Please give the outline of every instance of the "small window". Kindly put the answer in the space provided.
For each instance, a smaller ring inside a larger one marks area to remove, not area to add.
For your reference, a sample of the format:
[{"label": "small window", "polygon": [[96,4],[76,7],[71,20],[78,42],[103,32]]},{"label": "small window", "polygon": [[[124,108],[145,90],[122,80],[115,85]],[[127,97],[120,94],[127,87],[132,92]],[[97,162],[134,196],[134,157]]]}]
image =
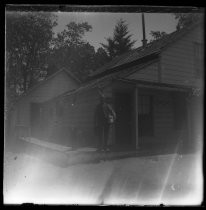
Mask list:
[{"label": "small window", "polygon": [[196,76],[198,77],[202,76],[203,70],[203,61],[204,55],[203,44],[195,42],[194,45],[194,61]]}]

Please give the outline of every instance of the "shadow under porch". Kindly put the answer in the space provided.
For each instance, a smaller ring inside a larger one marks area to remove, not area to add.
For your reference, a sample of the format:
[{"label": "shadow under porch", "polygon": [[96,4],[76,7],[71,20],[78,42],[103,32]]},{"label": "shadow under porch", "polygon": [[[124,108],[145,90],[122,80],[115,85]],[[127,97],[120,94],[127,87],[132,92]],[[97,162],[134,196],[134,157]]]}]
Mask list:
[{"label": "shadow under porch", "polygon": [[185,152],[193,149],[191,145],[192,139],[189,131],[193,128],[190,127],[191,120],[190,115],[190,110],[188,102],[189,90],[184,88],[180,89],[172,87],[159,87],[157,83],[156,86],[146,85],[142,86],[137,83],[123,82],[118,81],[113,86],[113,103],[117,116],[117,120],[115,124],[115,129],[112,148],[115,150],[127,150],[133,151],[138,150],[159,151],[174,151],[180,150]]}]

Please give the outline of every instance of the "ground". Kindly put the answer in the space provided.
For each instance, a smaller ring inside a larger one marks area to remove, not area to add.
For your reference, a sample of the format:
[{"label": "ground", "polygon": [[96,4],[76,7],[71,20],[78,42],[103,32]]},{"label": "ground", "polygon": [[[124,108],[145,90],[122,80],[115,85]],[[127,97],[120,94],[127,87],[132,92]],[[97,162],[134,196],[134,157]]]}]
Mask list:
[{"label": "ground", "polygon": [[44,161],[40,158],[37,158],[28,154],[18,153],[9,151],[5,151],[4,158],[4,203],[14,204],[18,203],[59,204],[107,204],[150,205],[158,205],[162,203],[165,205],[196,205],[201,203],[203,190],[202,187],[203,179],[201,162],[202,158],[201,153],[180,155],[176,154],[138,157],[133,157],[116,160],[109,160],[96,163],[77,164],[64,167]]}]

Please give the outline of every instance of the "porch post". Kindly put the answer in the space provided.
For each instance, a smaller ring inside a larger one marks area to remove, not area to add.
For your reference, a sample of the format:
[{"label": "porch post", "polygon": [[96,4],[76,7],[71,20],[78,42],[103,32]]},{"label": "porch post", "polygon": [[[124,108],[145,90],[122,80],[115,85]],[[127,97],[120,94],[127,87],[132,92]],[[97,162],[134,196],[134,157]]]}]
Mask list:
[{"label": "porch post", "polygon": [[138,131],[138,88],[136,84],[134,93],[135,97],[134,95],[135,101],[135,146],[137,150],[139,147]]}]

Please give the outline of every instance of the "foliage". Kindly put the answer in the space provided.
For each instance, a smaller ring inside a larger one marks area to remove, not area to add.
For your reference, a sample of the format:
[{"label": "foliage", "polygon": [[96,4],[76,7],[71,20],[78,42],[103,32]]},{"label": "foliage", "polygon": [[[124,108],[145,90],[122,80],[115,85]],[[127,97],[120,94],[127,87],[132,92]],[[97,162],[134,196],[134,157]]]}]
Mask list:
[{"label": "foliage", "polygon": [[101,46],[100,48],[98,48],[96,53],[95,54],[95,69],[102,66],[110,60],[109,57],[106,52]]},{"label": "foliage", "polygon": [[94,47],[84,40],[84,34],[91,31],[93,27],[86,22],[80,23],[71,22],[67,24],[67,25],[65,30],[57,34],[57,37],[52,41],[53,49],[47,58],[48,62],[48,69],[49,75],[53,73],[58,69],[63,67],[72,72],[78,78],[82,81],[85,81],[90,73],[102,65],[109,61],[107,54],[103,48],[99,48],[96,53]]},{"label": "foliage", "polygon": [[75,23],[73,21],[66,25],[66,29],[65,29],[61,32],[57,34],[57,38],[55,38],[53,42],[55,49],[59,49],[66,46],[69,47],[74,46],[78,46],[85,43],[85,42],[83,39],[84,36],[86,32],[90,32],[92,30],[92,26],[90,25],[86,22],[80,23]]},{"label": "foliage", "polygon": [[50,49],[50,43],[52,39],[53,34],[52,29],[56,24],[56,18],[54,14],[43,12],[7,12],[6,15],[6,91],[7,101],[12,101],[11,97],[15,97],[26,91],[37,82],[44,72],[45,70],[45,61],[46,55]]},{"label": "foliage", "polygon": [[128,28],[128,24],[126,24],[124,20],[120,19],[117,23],[114,29],[113,36],[113,37],[106,38],[107,43],[105,44],[101,44],[107,53],[110,58],[111,59],[132,49],[132,48],[136,41],[132,41],[131,39],[132,35],[130,34],[129,33]]},{"label": "foliage", "polygon": [[65,68],[69,71],[71,72],[78,78],[82,81],[84,81],[87,77],[89,73],[93,68],[94,64],[94,60],[95,52],[94,47],[92,46],[88,43],[84,43],[78,46],[73,46],[57,49],[53,51],[49,58],[49,67],[48,67],[50,74],[51,74],[60,69],[64,67]]},{"label": "foliage", "polygon": [[94,67],[95,51],[94,47],[87,42],[83,39],[86,32],[90,32],[93,28],[87,22],[79,23],[71,22],[66,25],[66,29],[59,33],[58,33],[56,38],[54,38],[52,43],[53,49],[47,58],[48,66],[48,71],[49,75],[62,68],[63,67],[70,71],[75,75],[81,80],[84,81],[87,77],[89,73]]},{"label": "foliage", "polygon": [[183,27],[187,27],[194,23],[199,21],[199,20],[203,19],[203,14],[201,13],[174,13],[175,19],[179,20],[178,21],[176,28],[178,30],[182,29]]},{"label": "foliage", "polygon": [[152,35],[153,39],[151,39],[151,42],[156,40],[160,39],[166,35],[168,34],[165,32],[155,31],[151,31],[150,34]]},{"label": "foliage", "polygon": [[110,59],[110,60],[116,56],[115,44],[115,40],[113,38],[109,37],[110,38],[106,38],[107,44],[105,44],[101,43],[101,44],[103,48],[107,53]]}]

